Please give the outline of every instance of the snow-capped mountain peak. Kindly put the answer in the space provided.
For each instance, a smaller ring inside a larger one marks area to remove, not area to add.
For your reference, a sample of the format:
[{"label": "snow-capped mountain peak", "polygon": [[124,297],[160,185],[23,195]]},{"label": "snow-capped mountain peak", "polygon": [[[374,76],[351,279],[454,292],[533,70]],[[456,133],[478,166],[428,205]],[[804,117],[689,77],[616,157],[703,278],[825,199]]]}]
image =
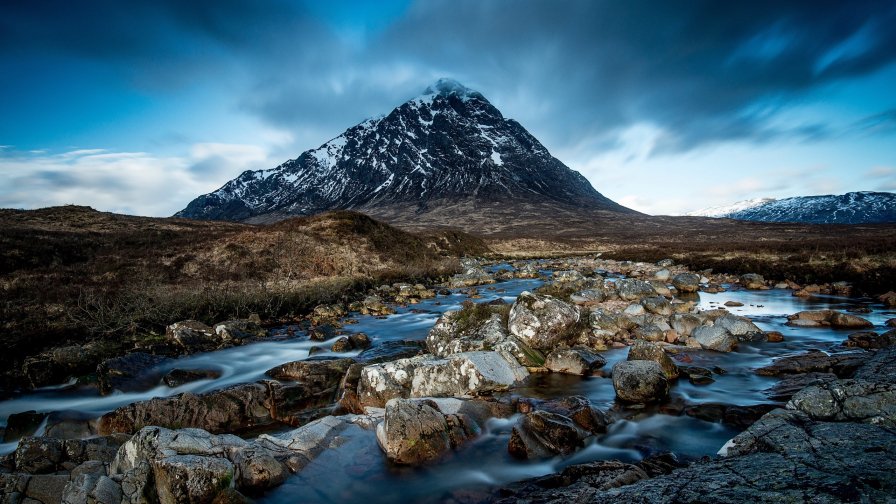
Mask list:
[{"label": "snow-capped mountain peak", "polygon": [[631,211],[609,200],[593,189],[586,179],[560,162],[517,122],[506,118],[480,93],[450,79],[440,79],[418,96],[397,107],[385,116],[364,121],[315,149],[309,150],[271,170],[245,172],[216,191],[196,198],[177,216],[207,219],[243,220],[266,215],[305,215],[327,210],[353,208],[379,208],[391,205],[416,205],[419,211],[448,202],[473,199],[481,201],[510,200],[548,200],[560,204],[625,212]]},{"label": "snow-capped mountain peak", "polygon": [[730,205],[710,207],[695,211],[685,214],[688,216],[718,217],[725,217],[731,214],[759,206],[776,200],[773,198],[754,198],[740,201]]}]

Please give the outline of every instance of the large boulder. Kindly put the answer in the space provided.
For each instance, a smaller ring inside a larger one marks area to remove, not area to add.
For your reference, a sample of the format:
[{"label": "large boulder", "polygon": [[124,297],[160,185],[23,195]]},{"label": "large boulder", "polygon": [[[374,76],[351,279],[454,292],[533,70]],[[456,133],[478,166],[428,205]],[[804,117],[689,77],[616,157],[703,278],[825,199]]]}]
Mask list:
[{"label": "large boulder", "polygon": [[411,397],[439,397],[476,396],[506,390],[528,376],[526,369],[497,352],[484,352],[466,352],[451,355],[446,359],[423,361],[414,369],[411,385]]},{"label": "large boulder", "polygon": [[714,325],[723,328],[740,341],[751,341],[760,340],[765,338],[764,332],[748,318],[731,314],[727,314],[716,319]]},{"label": "large boulder", "polygon": [[747,289],[756,290],[766,288],[766,282],[763,276],[755,273],[748,273],[740,276],[740,283]]},{"label": "large boulder", "polygon": [[679,293],[689,293],[698,292],[700,285],[700,276],[694,273],[681,273],[672,277],[672,284]]},{"label": "large boulder", "polygon": [[427,336],[426,343],[430,353],[437,357],[443,358],[455,353],[486,350],[495,350],[511,356],[522,365],[531,367],[540,366],[544,363],[544,357],[541,352],[530,347],[507,331],[505,319],[508,309],[507,305],[470,304],[465,305],[462,310],[446,312],[436,323]]},{"label": "large boulder", "polygon": [[692,336],[697,343],[704,349],[722,352],[731,352],[738,343],[738,339],[726,329],[720,325],[713,325],[711,326],[700,326],[693,330]]},{"label": "large boulder", "polygon": [[648,403],[664,401],[668,396],[670,385],[660,365],[653,361],[643,360],[633,360],[631,361],[621,361],[614,365],[612,372],[612,379],[617,398],[623,402],[634,403]]},{"label": "large boulder", "polygon": [[558,346],[565,344],[575,335],[569,334],[579,321],[580,314],[577,308],[571,305],[550,296],[534,294],[524,290],[518,297],[510,310],[508,324],[510,332],[528,346],[538,350],[551,350]]},{"label": "large boulder", "polygon": [[316,359],[305,360],[289,362],[270,369],[265,374],[277,380],[286,381],[298,381],[324,389],[332,388],[338,385],[348,369],[355,361],[350,358],[328,358]]},{"label": "large boulder", "polygon": [[876,383],[860,380],[835,380],[809,386],[794,395],[786,407],[804,412],[815,420],[836,421],[867,422],[892,428],[896,426],[896,384],[884,383]]},{"label": "large boulder", "polygon": [[470,419],[463,415],[447,414],[443,413],[436,402],[428,399],[392,399],[386,404],[384,420],[378,426],[376,432],[378,442],[390,461],[400,464],[417,465],[437,459],[477,434],[479,429]]},{"label": "large boulder", "polygon": [[650,313],[666,317],[671,316],[673,313],[672,303],[663,296],[651,296],[653,297],[648,297],[641,300],[641,305]]},{"label": "large boulder", "polygon": [[818,310],[814,311],[804,311],[788,316],[788,320],[787,325],[799,327],[825,327],[829,326],[840,329],[863,329],[873,327],[872,323],[861,317],[832,310]]},{"label": "large boulder", "polygon": [[512,456],[519,458],[538,458],[570,453],[583,445],[586,438],[606,431],[607,420],[604,414],[592,406],[587,398],[580,396],[572,396],[564,398],[535,403],[521,402],[519,407],[524,413],[513,428],[508,446],[508,450]]},{"label": "large boulder", "polygon": [[672,380],[677,379],[679,375],[678,368],[662,347],[656,344],[641,340],[636,340],[629,350],[627,360],[632,361],[644,360],[656,362],[661,368],[667,379]]}]

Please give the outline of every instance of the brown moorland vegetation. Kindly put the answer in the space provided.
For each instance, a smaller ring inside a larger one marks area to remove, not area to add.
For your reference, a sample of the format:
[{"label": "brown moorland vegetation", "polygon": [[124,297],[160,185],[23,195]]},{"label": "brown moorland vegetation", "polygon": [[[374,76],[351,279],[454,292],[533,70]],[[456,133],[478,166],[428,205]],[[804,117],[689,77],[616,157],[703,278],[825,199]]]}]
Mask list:
[{"label": "brown moorland vegetation", "polygon": [[100,340],[112,345],[160,333],[168,323],[185,319],[195,319],[209,323],[256,313],[265,319],[290,318],[307,312],[317,304],[346,300],[380,284],[442,277],[458,270],[457,257],[464,253],[481,254],[487,251],[482,241],[459,232],[408,233],[355,212],[343,211],[287,220],[266,227],[230,223],[136,217],[99,212],[86,207],[67,206],[28,211],[0,210],[0,312],[5,350],[0,358],[3,369],[17,368],[24,357],[57,345]]}]

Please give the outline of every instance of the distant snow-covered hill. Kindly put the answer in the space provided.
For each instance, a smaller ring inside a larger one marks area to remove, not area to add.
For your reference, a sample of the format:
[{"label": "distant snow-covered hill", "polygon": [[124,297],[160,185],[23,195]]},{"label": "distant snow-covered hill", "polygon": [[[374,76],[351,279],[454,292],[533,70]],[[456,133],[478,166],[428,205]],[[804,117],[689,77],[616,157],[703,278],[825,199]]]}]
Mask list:
[{"label": "distant snow-covered hill", "polygon": [[792,222],[826,224],[896,223],[896,194],[887,192],[870,192],[865,191],[834,195],[795,197],[782,199],[760,198],[742,201],[726,207],[713,207],[686,214],[692,216],[720,217],[743,220],[770,222]]}]

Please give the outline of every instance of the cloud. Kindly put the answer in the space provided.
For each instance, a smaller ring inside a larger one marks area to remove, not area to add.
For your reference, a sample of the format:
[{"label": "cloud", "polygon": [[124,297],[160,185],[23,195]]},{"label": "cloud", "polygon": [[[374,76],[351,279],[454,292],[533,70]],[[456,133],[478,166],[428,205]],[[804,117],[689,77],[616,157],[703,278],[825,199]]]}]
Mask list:
[{"label": "cloud", "polygon": [[82,149],[53,154],[23,152],[6,150],[0,152],[0,175],[5,182],[0,187],[0,208],[35,208],[67,204],[89,205],[104,211],[153,216],[169,216],[181,209],[196,196],[214,190],[236,173],[248,168],[271,167],[273,162],[263,147],[248,145],[220,144],[207,143],[194,145],[189,155],[162,157],[143,152],[115,152],[102,149]]},{"label": "cloud", "polygon": [[874,190],[881,191],[896,191],[896,168],[889,166],[878,166],[872,168],[865,173],[865,177],[869,179],[869,184]]}]

